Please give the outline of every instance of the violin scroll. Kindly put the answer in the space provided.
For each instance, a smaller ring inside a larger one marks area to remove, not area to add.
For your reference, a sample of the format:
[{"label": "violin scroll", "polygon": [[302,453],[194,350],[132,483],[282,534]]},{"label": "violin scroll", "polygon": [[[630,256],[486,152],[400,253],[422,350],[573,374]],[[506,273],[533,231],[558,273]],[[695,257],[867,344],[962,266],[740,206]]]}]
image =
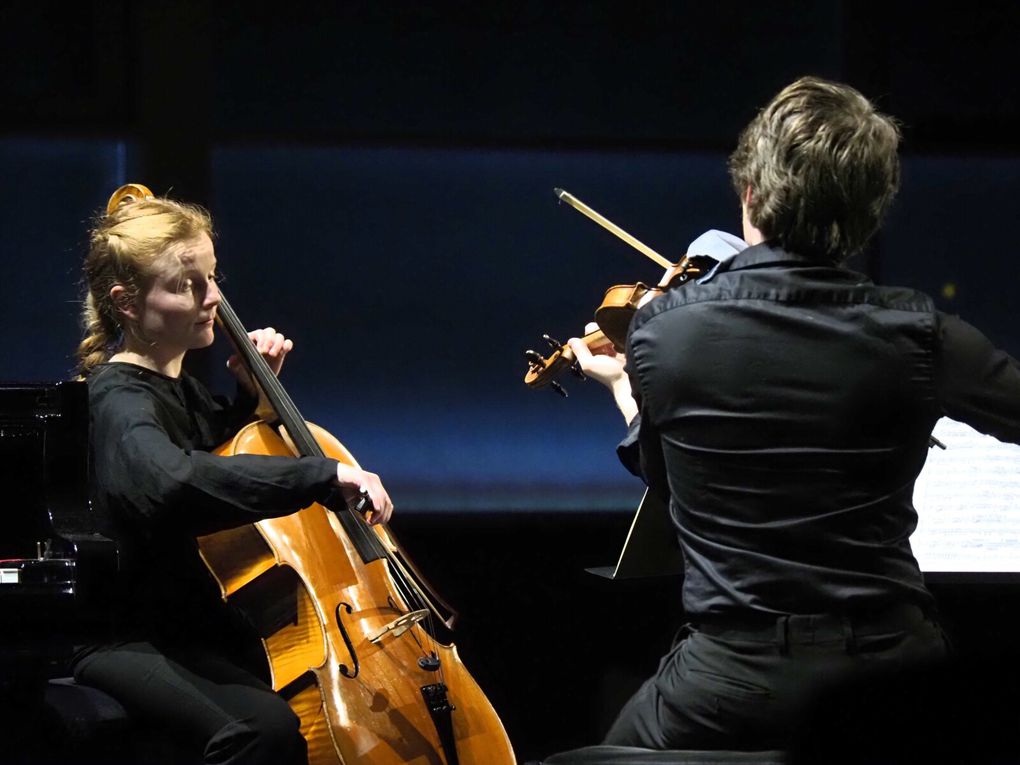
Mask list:
[{"label": "violin scroll", "polygon": [[[570,347],[547,335],[542,335],[543,338],[553,351],[547,358],[534,350],[525,350],[525,357],[530,365],[524,380],[529,387],[538,388],[548,386],[564,398],[568,397],[565,388],[553,378],[566,369],[583,381],[587,379]],[[594,351],[610,342],[605,334],[599,329],[585,335],[581,340]]]}]

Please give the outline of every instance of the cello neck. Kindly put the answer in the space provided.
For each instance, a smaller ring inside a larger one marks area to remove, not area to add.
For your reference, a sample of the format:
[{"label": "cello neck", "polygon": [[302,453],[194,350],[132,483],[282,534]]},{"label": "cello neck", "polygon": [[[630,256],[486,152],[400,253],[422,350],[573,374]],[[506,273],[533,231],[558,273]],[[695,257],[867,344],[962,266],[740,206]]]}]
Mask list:
[{"label": "cello neck", "polygon": [[242,362],[252,378],[265,395],[272,409],[292,440],[301,456],[323,456],[323,452],[293,401],[269,366],[266,360],[251,341],[245,328],[221,291],[221,300],[217,312],[217,319],[237,350]]}]

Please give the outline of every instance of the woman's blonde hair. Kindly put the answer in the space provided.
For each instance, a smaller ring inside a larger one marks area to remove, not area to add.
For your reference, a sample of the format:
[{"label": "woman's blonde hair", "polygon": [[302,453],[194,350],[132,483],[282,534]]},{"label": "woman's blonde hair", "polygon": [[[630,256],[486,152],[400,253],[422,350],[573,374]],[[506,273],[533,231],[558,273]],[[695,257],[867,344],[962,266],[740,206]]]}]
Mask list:
[{"label": "woman's blonde hair", "polygon": [[[112,211],[98,215],[90,234],[90,248],[84,266],[85,295],[81,319],[85,336],[77,349],[78,371],[84,377],[97,365],[109,359],[123,344],[124,319],[122,309],[143,295],[152,282],[164,257],[172,253],[176,245],[188,242],[203,234],[213,237],[211,217],[203,208],[160,197],[150,197],[139,200],[128,197]],[[115,304],[110,291],[117,285],[123,286],[125,291]]]},{"label": "woman's blonde hair", "polygon": [[786,87],[768,103],[742,133],[729,162],[731,181],[741,199],[750,186],[749,220],[767,239],[790,251],[835,264],[860,251],[878,227],[898,188],[900,175],[898,153],[900,134],[895,120],[876,111],[872,103],[853,87],[808,76]]}]

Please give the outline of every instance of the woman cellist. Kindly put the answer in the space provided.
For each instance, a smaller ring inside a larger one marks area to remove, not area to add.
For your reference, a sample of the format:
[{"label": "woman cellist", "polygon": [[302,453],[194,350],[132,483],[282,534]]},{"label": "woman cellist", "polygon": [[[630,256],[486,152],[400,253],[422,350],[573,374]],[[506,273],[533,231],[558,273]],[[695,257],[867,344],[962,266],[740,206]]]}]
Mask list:
[{"label": "woman cellist", "polygon": [[[78,350],[80,372],[88,383],[91,412],[94,508],[120,550],[123,577],[116,642],[87,647],[74,656],[75,679],[115,696],[133,717],[156,722],[200,763],[305,763],[308,757],[295,713],[260,677],[262,660],[244,649],[253,645],[244,619],[226,603],[200,558],[195,536],[288,514],[340,490],[348,497],[365,493],[370,501],[369,522],[386,522],[393,506],[377,475],[328,458],[253,455],[217,456],[210,452],[253,415],[257,402],[256,387],[235,357],[228,364],[239,378],[235,400],[216,399],[181,367],[188,350],[211,345],[219,298],[211,218],[200,208],[163,198],[129,198],[96,221],[84,270],[87,291],[83,316],[86,335]],[[293,343],[270,327],[249,334],[258,350],[277,374]]]}]

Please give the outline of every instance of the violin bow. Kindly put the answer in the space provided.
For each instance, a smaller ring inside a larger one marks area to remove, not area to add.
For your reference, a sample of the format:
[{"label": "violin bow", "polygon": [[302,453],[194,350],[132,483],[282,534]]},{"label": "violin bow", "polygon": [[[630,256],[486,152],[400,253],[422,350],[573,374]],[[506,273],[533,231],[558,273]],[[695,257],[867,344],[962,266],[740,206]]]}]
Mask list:
[{"label": "violin bow", "polygon": [[554,192],[560,201],[565,202],[642,253],[662,267],[668,269],[675,265],[664,257],[585,204],[568,192],[559,188],[554,188]]}]

